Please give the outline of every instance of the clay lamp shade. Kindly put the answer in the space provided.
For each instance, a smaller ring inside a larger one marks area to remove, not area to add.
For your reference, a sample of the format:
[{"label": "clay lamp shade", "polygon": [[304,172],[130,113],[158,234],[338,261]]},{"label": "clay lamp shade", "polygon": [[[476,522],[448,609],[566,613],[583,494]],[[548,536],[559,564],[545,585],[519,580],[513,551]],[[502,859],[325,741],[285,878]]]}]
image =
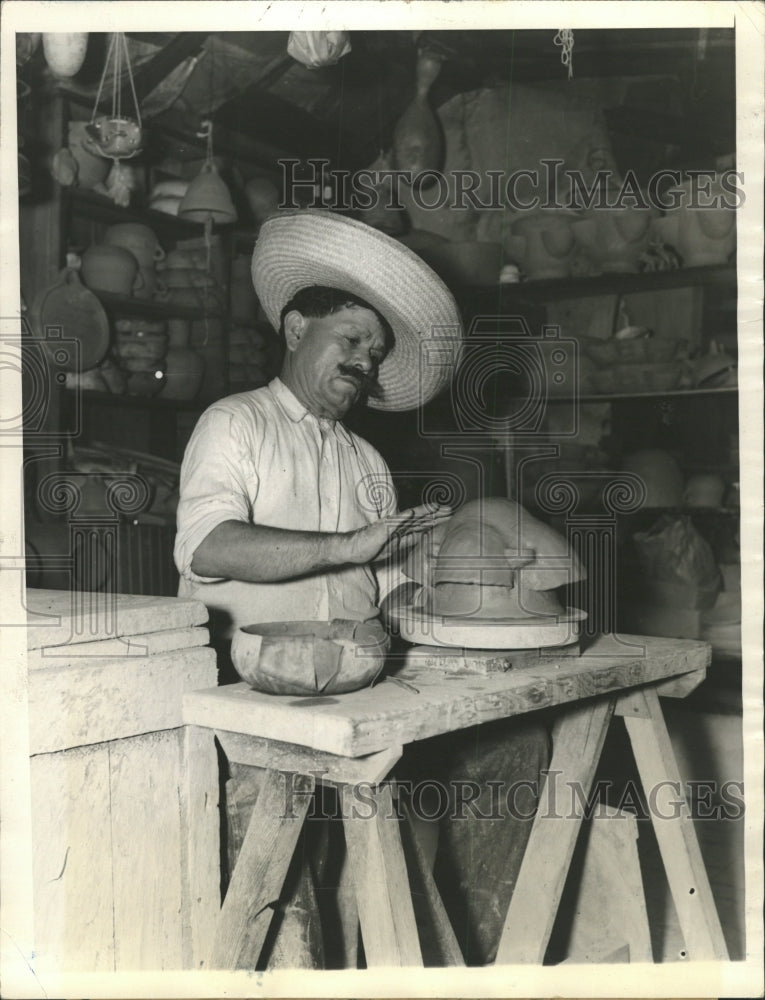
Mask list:
[{"label": "clay lamp shade", "polygon": [[193,222],[221,225],[235,223],[237,219],[237,213],[227,187],[221,178],[213,162],[206,162],[195,179],[191,183],[179,206],[178,217]]}]

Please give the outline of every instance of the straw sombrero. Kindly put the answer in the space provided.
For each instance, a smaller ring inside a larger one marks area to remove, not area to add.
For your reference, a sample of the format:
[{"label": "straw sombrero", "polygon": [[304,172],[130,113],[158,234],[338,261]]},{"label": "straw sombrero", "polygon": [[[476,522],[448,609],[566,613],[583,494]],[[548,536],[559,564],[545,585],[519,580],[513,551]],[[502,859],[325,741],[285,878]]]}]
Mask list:
[{"label": "straw sombrero", "polygon": [[252,257],[252,278],[258,298],[271,324],[278,330],[283,307],[300,288],[316,285],[338,288],[362,298],[381,313],[391,325],[397,342],[380,367],[379,380],[385,392],[381,399],[369,399],[369,406],[383,410],[406,410],[416,408],[430,400],[449,383],[457,361],[462,340],[461,318],[453,297],[441,280],[422,259],[397,241],[359,221],[321,210],[283,211],[263,223]]}]

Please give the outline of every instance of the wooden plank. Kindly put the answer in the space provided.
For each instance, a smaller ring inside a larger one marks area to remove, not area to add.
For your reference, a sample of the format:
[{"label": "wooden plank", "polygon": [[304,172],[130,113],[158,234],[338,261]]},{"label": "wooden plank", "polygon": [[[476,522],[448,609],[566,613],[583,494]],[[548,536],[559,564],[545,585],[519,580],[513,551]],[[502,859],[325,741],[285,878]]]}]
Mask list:
[{"label": "wooden plank", "polygon": [[150,734],[110,743],[110,789],[113,854],[112,879],[114,898],[115,971],[180,969],[182,965],[180,808],[178,790],[181,779],[181,731]]},{"label": "wooden plank", "polygon": [[432,646],[414,646],[405,653],[404,664],[416,667],[432,667],[448,672],[466,671],[482,674],[504,672],[514,667],[525,666],[534,666],[547,661],[557,661],[562,656],[578,656],[580,652],[579,643],[572,644],[554,649],[500,650],[472,650]]},{"label": "wooden plank", "polygon": [[423,966],[408,877],[395,809],[393,805],[390,786],[385,785],[375,789],[365,790],[363,800],[359,801],[351,787],[344,786],[341,793],[344,830],[355,890],[367,967]]},{"label": "wooden plank", "polygon": [[279,740],[287,734],[295,743],[342,756],[356,757],[480,723],[605,694],[705,668],[710,646],[698,641],[633,636],[635,646],[619,645],[606,637],[593,643],[583,656],[553,659],[489,676],[447,673],[433,668],[408,666],[396,673],[409,687],[386,683],[340,696],[303,697],[270,695],[256,692],[243,683],[192,693],[184,698],[184,719],[187,723]]},{"label": "wooden plank", "polygon": [[[684,698],[695,690],[706,679],[707,667],[681,675],[656,684],[653,688],[659,697]],[[711,649],[710,651],[710,662],[711,660]]]},{"label": "wooden plank", "polygon": [[119,658],[71,668],[30,672],[29,680],[30,754],[39,754],[182,726],[182,693],[216,682],[216,652],[207,646],[144,658]]},{"label": "wooden plank", "polygon": [[603,699],[593,703],[574,707],[560,718],[555,727],[552,759],[506,918],[497,953],[495,964],[542,963],[550,936],[582,821],[583,805],[572,800],[571,788],[581,789],[583,795],[588,796],[613,710],[613,699]]},{"label": "wooden plank", "polygon": [[605,806],[594,814],[583,835],[586,839],[580,872],[573,865],[571,874],[579,879],[572,900],[574,914],[569,936],[566,960],[596,963],[626,947],[625,961],[652,963],[653,958],[642,878],[637,848],[637,821],[634,815]]},{"label": "wooden plank", "polygon": [[56,668],[82,665],[82,660],[87,659],[92,663],[97,659],[150,656],[179,650],[205,646],[209,644],[209,630],[203,627],[176,628],[136,635],[49,647],[29,651],[27,661],[29,670]]},{"label": "wooden plank", "polygon": [[410,813],[406,809],[403,840],[405,855],[410,875],[410,883],[416,893],[418,887],[423,890],[412,898],[419,926],[424,920],[429,923],[434,933],[434,943],[438,951],[438,966],[464,966],[465,962],[458,942],[434,879],[431,869],[411,821]]},{"label": "wooden plank", "polygon": [[[220,913],[215,934],[211,963],[215,969],[253,968],[261,948],[273,915],[273,906],[277,902],[310,803],[314,785],[313,778],[301,775],[287,776],[275,771],[268,771],[258,797]],[[285,782],[292,782],[291,795]]]},{"label": "wooden plank", "polygon": [[78,643],[205,624],[208,619],[208,611],[201,602],[170,597],[141,596],[116,594],[106,599],[105,595],[56,590],[28,589],[26,593],[27,623],[27,648],[34,649],[68,643]]},{"label": "wooden plank", "polygon": [[296,745],[269,739],[216,730],[216,735],[229,761],[278,771],[310,774],[317,783],[377,785],[388,775],[402,754],[402,747],[392,747],[364,757],[348,758],[300,747]]},{"label": "wooden plank", "polygon": [[218,811],[220,796],[218,759],[213,732],[188,725],[183,730],[183,764],[180,787],[181,807],[181,834],[183,913],[183,967],[187,969],[202,969],[210,966],[211,930],[215,925],[220,908],[220,832]]},{"label": "wooden plank", "polygon": [[[620,704],[641,781],[646,794],[651,818],[686,946],[688,959],[694,961],[719,961],[728,959],[727,948],[688,805],[682,791],[683,785],[657,695],[650,689],[622,696]],[[666,795],[659,794],[663,787]]]},{"label": "wooden plank", "polygon": [[115,960],[112,880],[112,843],[109,794],[109,749],[105,745],[34,757],[30,762],[32,809],[34,902],[35,929],[34,934],[35,970],[41,972],[112,972]]}]

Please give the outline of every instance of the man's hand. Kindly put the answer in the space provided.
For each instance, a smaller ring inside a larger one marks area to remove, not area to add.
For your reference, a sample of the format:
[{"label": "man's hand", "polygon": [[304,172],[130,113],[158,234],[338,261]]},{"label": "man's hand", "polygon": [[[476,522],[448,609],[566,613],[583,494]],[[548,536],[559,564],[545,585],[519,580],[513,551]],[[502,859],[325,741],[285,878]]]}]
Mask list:
[{"label": "man's hand", "polygon": [[453,510],[447,506],[426,504],[380,520],[346,535],[342,546],[347,549],[347,561],[354,564],[366,564],[386,557],[395,552],[397,546],[403,539],[421,534],[433,528],[437,523],[451,516]]}]

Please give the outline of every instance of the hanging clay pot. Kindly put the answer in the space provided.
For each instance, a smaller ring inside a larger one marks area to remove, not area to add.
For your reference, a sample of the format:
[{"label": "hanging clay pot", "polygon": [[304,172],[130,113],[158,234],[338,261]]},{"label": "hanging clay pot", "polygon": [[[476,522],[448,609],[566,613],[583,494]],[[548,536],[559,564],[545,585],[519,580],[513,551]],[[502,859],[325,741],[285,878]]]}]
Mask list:
[{"label": "hanging clay pot", "polygon": [[69,78],[74,76],[82,66],[86,56],[88,40],[88,33],[43,33],[42,39],[45,58],[50,70],[56,77]]},{"label": "hanging clay pot", "polygon": [[411,172],[413,181],[423,171],[437,171],[442,164],[443,144],[441,127],[428,103],[428,94],[440,71],[442,64],[441,59],[426,52],[420,51],[417,58],[415,97],[396,125],[393,138],[393,162],[395,169]]},{"label": "hanging clay pot", "polygon": [[178,214],[180,218],[199,223],[229,224],[237,221],[237,214],[228,189],[212,163],[206,163],[192,182],[180,204]]}]

